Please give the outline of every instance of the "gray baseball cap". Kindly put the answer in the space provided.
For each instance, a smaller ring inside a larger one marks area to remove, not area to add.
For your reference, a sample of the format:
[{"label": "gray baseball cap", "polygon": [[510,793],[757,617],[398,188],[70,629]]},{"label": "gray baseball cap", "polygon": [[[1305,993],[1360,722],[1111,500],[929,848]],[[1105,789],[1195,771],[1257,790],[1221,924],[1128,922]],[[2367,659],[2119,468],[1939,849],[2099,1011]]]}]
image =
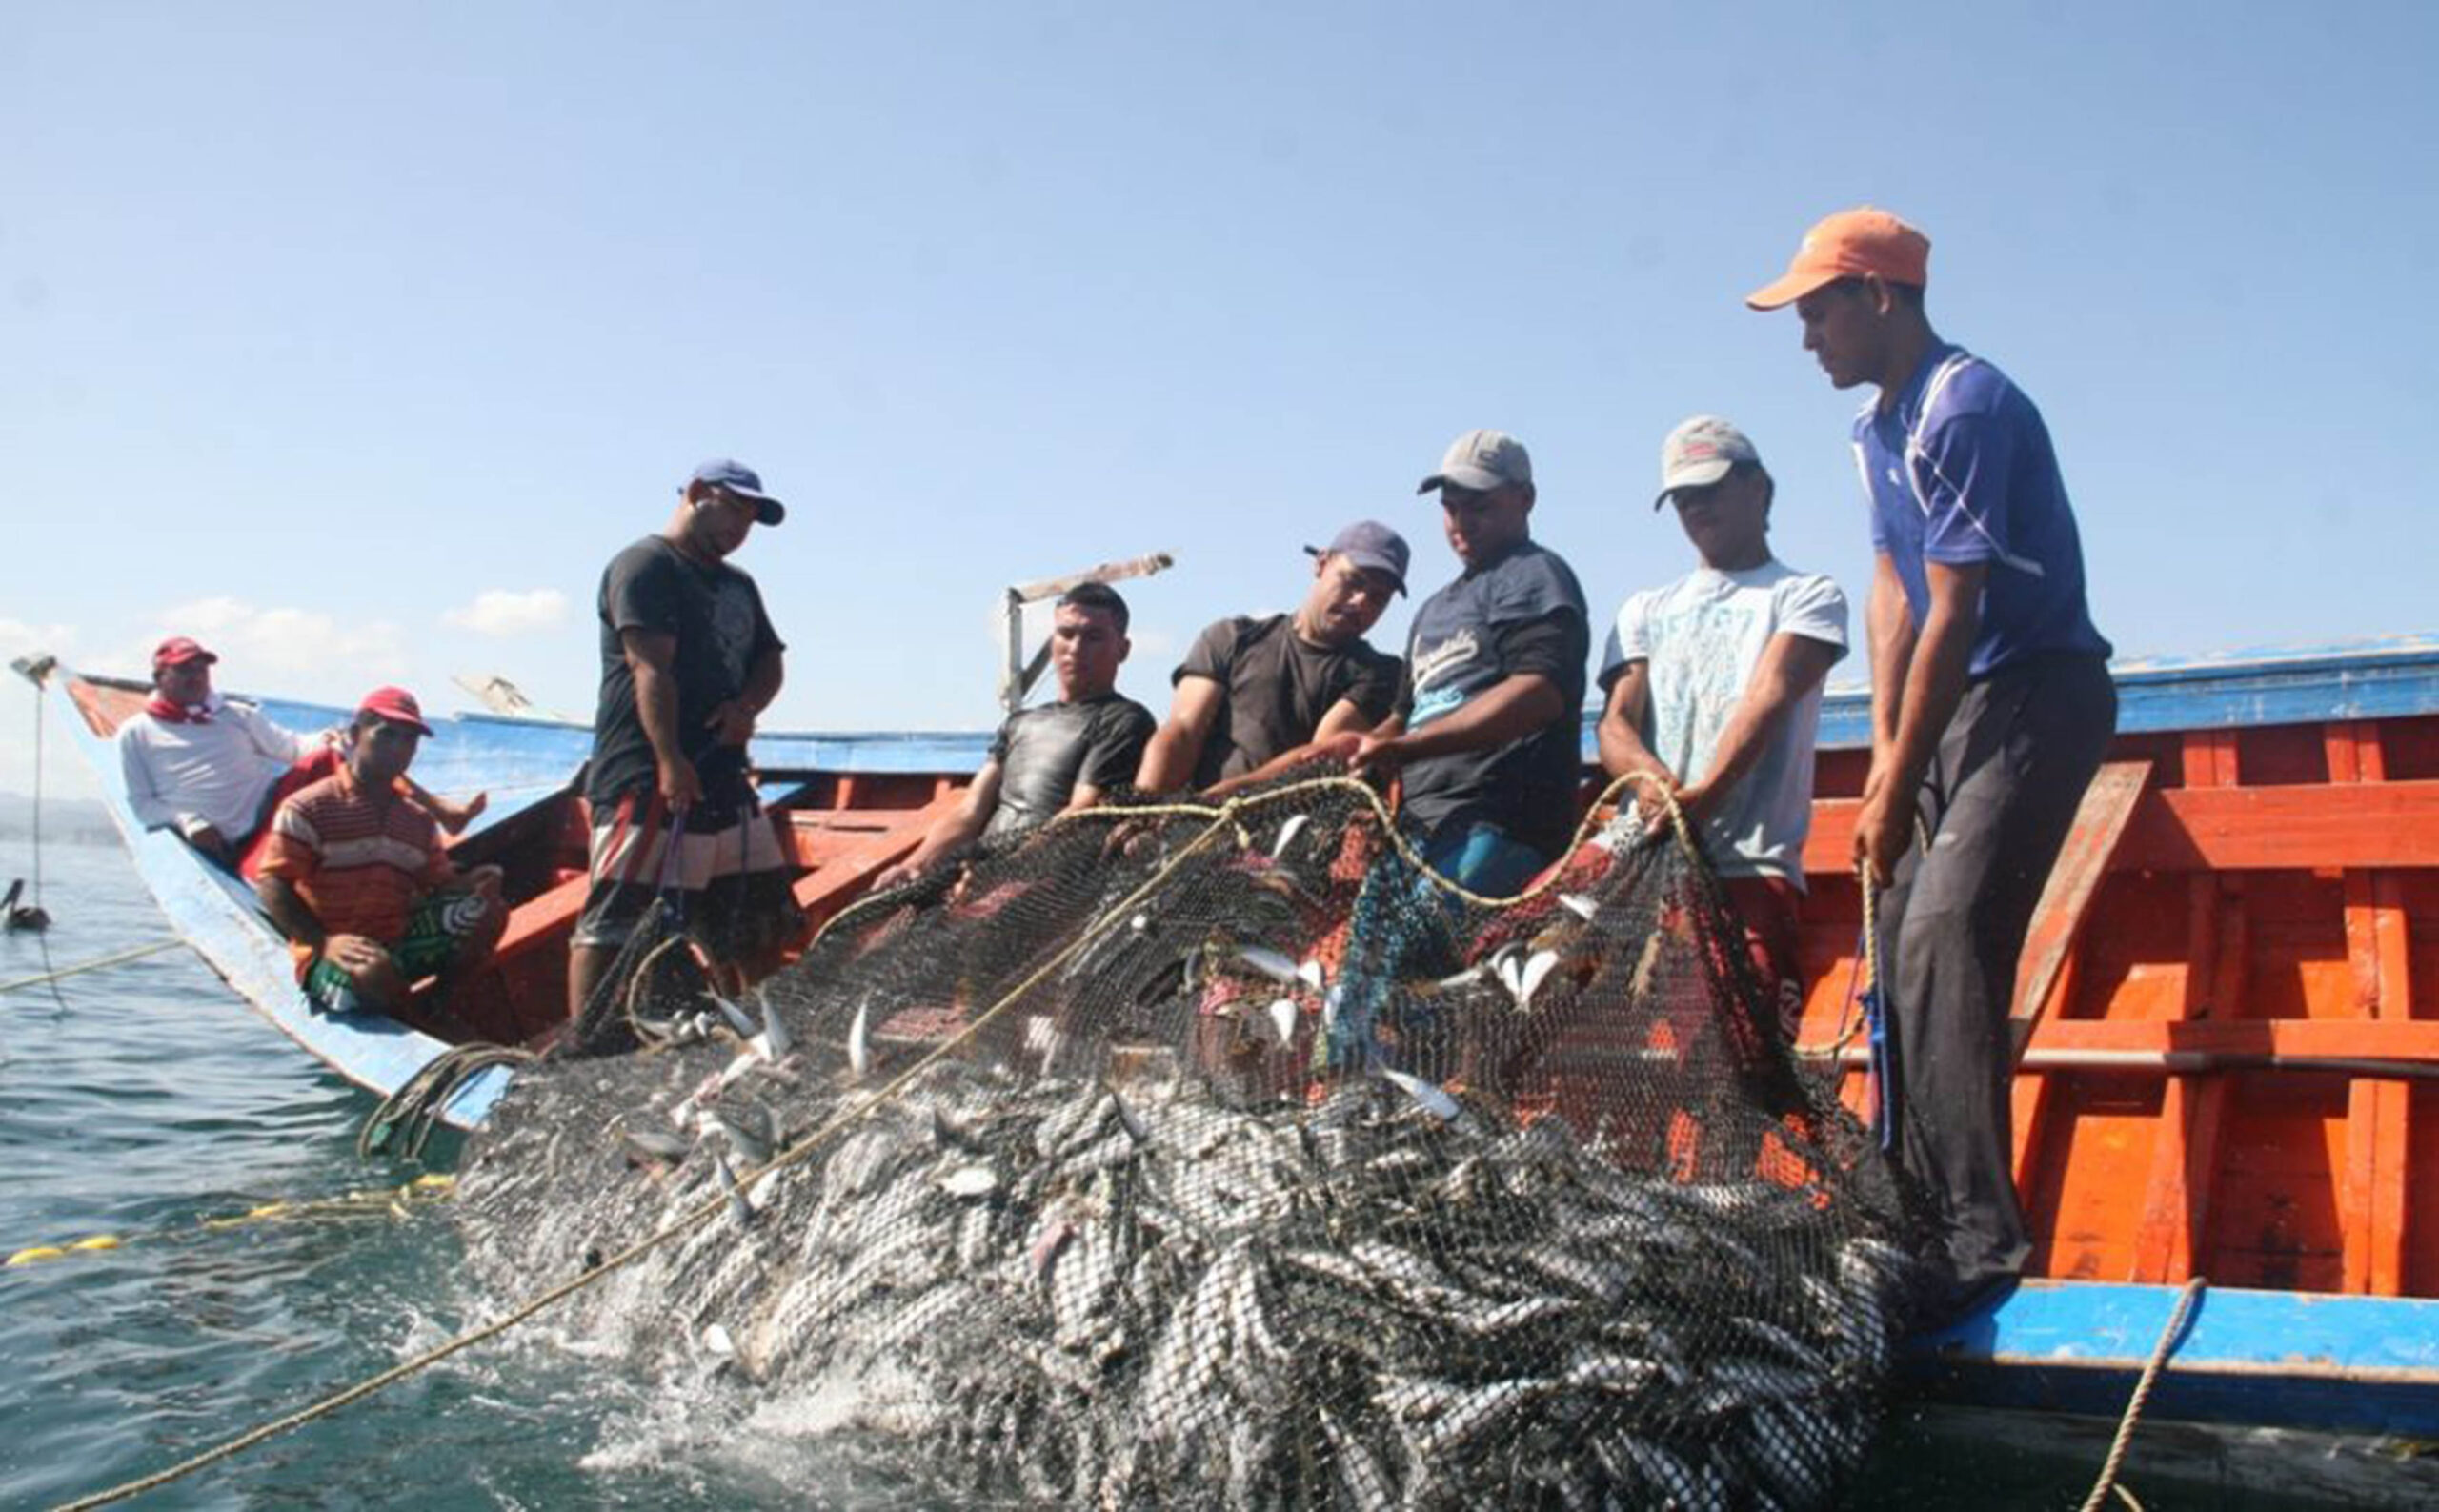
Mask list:
[{"label": "gray baseball cap", "polygon": [[1528,485],[1533,481],[1529,454],[1522,443],[1503,432],[1483,429],[1471,431],[1458,438],[1446,451],[1438,472],[1422,480],[1416,491],[1422,494],[1448,484],[1485,493],[1509,484]]},{"label": "gray baseball cap", "polygon": [[1406,595],[1405,576],[1410,558],[1409,545],[1396,531],[1377,521],[1365,520],[1349,525],[1338,533],[1326,548],[1307,546],[1305,552],[1318,558],[1327,554],[1343,556],[1361,568],[1384,572],[1393,578],[1398,595]]},{"label": "gray baseball cap", "polygon": [[1667,503],[1670,494],[1677,489],[1707,486],[1721,481],[1739,462],[1760,466],[1759,453],[1745,433],[1726,419],[1708,414],[1693,416],[1679,424],[1664,440],[1662,454],[1662,489],[1655,502],[1655,510]]}]

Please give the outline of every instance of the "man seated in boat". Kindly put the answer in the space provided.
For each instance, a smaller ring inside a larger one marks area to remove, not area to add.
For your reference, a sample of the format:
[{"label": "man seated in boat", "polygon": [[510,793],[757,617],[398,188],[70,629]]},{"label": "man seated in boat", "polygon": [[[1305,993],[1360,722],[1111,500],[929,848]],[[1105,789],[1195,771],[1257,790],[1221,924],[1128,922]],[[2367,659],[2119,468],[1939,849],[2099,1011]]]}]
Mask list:
[{"label": "man seated in boat", "polygon": [[333,1014],[364,1009],[395,1013],[418,979],[438,976],[438,1000],[488,958],[506,920],[496,866],[461,872],[449,860],[433,816],[397,788],[429,729],[411,693],[384,687],[367,696],[350,726],[352,740],[339,769],[287,797],[275,811],[254,887],[271,919],[292,942],[300,982],[315,1008]]},{"label": "man seated in boat", "polygon": [[1007,842],[1070,811],[1090,807],[1135,777],[1156,723],[1149,710],[1115,691],[1118,671],[1129,653],[1129,611],[1122,596],[1105,584],[1089,581],[1067,592],[1056,603],[1051,660],[1060,693],[1058,701],[1018,711],[1002,724],[984,762],[957,806],[937,822],[907,858],[879,875],[874,886],[880,891],[914,880],[971,842]]},{"label": "man seated in boat", "polygon": [[[1608,697],[1597,733],[1602,764],[1610,777],[1643,773],[1668,790],[1717,871],[1745,928],[1750,954],[1777,1008],[1777,1027],[1791,1040],[1803,1003],[1797,957],[1797,908],[1804,892],[1803,852],[1811,814],[1814,748],[1824,679],[1847,648],[1848,607],[1840,587],[1825,575],[1799,572],[1774,558],[1767,537],[1775,485],[1748,437],[1725,419],[1705,415],[1685,420],[1665,438],[1658,507],[1672,505],[1701,564],[1690,575],[1627,597],[1610,632],[1599,679]],[[1667,824],[1665,806],[1646,796],[1636,806],[1653,830]]]},{"label": "man seated in boat", "polygon": [[[178,635],[161,641],[152,657],[153,695],[142,711],[120,725],[116,739],[130,807],[145,827],[172,829],[212,862],[250,877],[268,834],[267,821],[280,800],[312,781],[333,774],[341,762],[337,731],[310,736],[289,732],[248,705],[229,702],[213,691],[211,669],[218,656],[191,637]],[[487,800],[481,794],[463,805],[448,802],[410,783],[407,791],[454,836],[481,812]]]},{"label": "man seated in boat", "polygon": [[1312,583],[1295,613],[1220,619],[1204,629],[1172,676],[1175,688],[1170,714],[1147,745],[1134,786],[1145,793],[1164,793],[1189,786],[1216,797],[1271,776],[1300,758],[1309,745],[1371,730],[1390,714],[1402,670],[1399,658],[1378,652],[1363,638],[1387,608],[1391,594],[1403,595],[1410,548],[1390,527],[1366,519],[1342,529],[1326,548],[1305,548],[1314,560]]}]

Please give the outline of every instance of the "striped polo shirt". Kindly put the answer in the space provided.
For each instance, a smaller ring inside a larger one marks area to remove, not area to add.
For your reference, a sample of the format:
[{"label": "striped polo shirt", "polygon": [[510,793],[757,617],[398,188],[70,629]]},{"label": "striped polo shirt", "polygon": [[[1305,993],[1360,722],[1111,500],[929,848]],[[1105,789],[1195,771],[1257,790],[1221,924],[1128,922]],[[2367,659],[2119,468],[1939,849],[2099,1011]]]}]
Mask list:
[{"label": "striped polo shirt", "polygon": [[416,803],[393,793],[369,797],[345,765],[334,775],[302,789],[279,806],[259,868],[260,875],[287,878],[328,933],[361,935],[387,944],[402,939],[416,897],[454,876],[433,817]]}]

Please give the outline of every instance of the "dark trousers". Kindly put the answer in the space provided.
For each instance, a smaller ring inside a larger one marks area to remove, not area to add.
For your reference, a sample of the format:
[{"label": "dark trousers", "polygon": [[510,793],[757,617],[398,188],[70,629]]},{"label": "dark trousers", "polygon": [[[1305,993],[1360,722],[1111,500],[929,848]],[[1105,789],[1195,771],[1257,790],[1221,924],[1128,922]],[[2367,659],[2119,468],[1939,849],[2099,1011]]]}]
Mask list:
[{"label": "dark trousers", "polygon": [[1893,942],[1892,1017],[1898,1050],[1900,1162],[1921,1184],[1944,1231],[1948,1280],[1960,1295],[2021,1271],[2029,1248],[2012,1178],[2010,1006],[2018,963],[2034,907],[2115,727],[2117,696],[2104,662],[2096,657],[2054,657],[2008,669],[1969,687],[1945,735],[1917,802],[1922,826],[1882,903],[1883,941]]}]

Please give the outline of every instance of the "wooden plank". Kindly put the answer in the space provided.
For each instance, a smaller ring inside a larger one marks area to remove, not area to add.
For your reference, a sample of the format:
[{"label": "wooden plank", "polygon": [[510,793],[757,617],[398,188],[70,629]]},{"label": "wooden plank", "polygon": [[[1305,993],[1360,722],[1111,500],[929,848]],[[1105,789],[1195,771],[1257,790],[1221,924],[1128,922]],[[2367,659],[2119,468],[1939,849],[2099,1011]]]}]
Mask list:
[{"label": "wooden plank", "polygon": [[2148,779],[2151,764],[2147,760],[2106,762],[2082,796],[2068,834],[2050,871],[2029,926],[2020,962],[2011,1015],[2012,1053],[2020,1058],[2081,934],[2091,902]]},{"label": "wooden plank", "polygon": [[[2160,1119],[2164,1147],[2155,1156],[2138,1215],[2129,1280],[2154,1283],[2189,1276],[2200,1217],[2207,1218],[2208,1181],[2198,1182],[2203,1215],[2195,1214],[2194,1147],[2198,1143],[2214,1147],[2225,1114],[2225,1078],[2211,1078],[2198,1085],[2189,1078],[2173,1078],[2164,1090]],[[2195,877],[2189,881],[2187,970],[2176,1008],[2176,1019],[2190,1020],[2207,1013],[2218,993],[2222,916],[2227,906],[2214,877]]]},{"label": "wooden plank", "polygon": [[795,883],[795,897],[810,917],[817,922],[837,910],[869,886],[874,877],[913,852],[935,822],[959,801],[957,793],[938,796],[923,808],[859,815],[856,830],[790,826],[801,843],[812,838],[808,873]]},{"label": "wooden plank", "polygon": [[2185,1022],[2167,1020],[2126,1021],[2072,1019],[2046,1022],[2035,1037],[2032,1051],[2157,1053],[2170,1051],[2408,1061],[2439,1064],[2439,1020],[2248,1019]]},{"label": "wooden plank", "polygon": [[[2111,872],[2235,871],[2274,869],[2439,867],[2439,778],[2350,784],[2153,790],[2137,805],[2109,866]],[[1824,877],[1851,876],[1853,830],[1859,799],[1817,799],[1804,860],[1808,874]]]},{"label": "wooden plank", "polygon": [[[2412,1088],[2397,1081],[2372,1083],[2376,1120],[2369,1210],[2370,1220],[2368,1289],[2375,1296],[2398,1296],[2404,1292],[2410,1195],[2409,1167],[2412,1145]],[[2374,948],[2378,964],[2377,1018],[2396,1023],[2410,1020],[2411,996],[2409,920],[2398,877],[2381,873],[2374,877]]]},{"label": "wooden plank", "polygon": [[[2159,1132],[2135,1224],[2131,1280],[2179,1284],[2190,1277],[2207,1231],[2221,1135],[2226,1125],[2231,1079],[2178,1076],[2163,1089]],[[2177,1028],[2212,1015],[2230,1019],[2241,1015],[2248,952],[2248,917],[2241,893],[2223,889],[2217,877],[2193,877],[2188,897],[2187,974],[2179,995]],[[2188,792],[2232,787],[2239,777],[2238,749],[2232,730],[2190,732],[2181,743],[2182,778]]]},{"label": "wooden plank", "polygon": [[[2410,1088],[2398,1083],[2361,1079],[2348,1087],[2345,1165],[2338,1199],[2341,1222],[2343,1288],[2349,1292],[2394,1297],[2402,1288],[2405,1254],[2406,1166],[2410,1155]],[[2366,869],[2348,869],[2343,877],[2345,931],[2357,1011],[2376,1020],[2401,1020],[2409,1017],[2410,999],[2407,926],[2399,888],[2392,875]],[[2331,785],[2355,791],[2385,778],[2388,764],[2377,727],[2367,722],[2332,723],[2324,736]]]}]

